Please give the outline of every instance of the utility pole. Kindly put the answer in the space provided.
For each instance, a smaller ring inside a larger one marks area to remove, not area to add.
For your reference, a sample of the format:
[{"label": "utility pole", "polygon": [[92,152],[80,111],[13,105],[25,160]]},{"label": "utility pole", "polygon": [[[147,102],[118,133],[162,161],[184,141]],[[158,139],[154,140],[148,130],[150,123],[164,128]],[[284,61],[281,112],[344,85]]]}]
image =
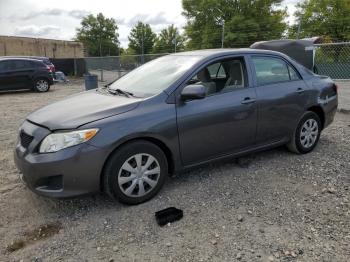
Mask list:
[{"label": "utility pole", "polygon": [[176,51],[177,45],[177,41],[176,43],[177,39],[176,41],[177,34],[177,30],[175,30],[175,35],[173,43],[174,43],[174,51],[176,54],[177,49]]},{"label": "utility pole", "polygon": [[102,36],[100,31],[99,38],[99,52],[101,58],[102,56]]},{"label": "utility pole", "polygon": [[141,45],[141,56],[142,54],[141,59],[141,64],[144,64],[144,29],[142,24],[142,30],[141,34],[142,32]]},{"label": "utility pole", "polygon": [[102,41],[100,36],[99,47],[100,58],[102,55]]},{"label": "utility pole", "polygon": [[297,38],[298,40],[300,36],[301,26],[301,21],[299,21],[297,33]]},{"label": "utility pole", "polygon": [[225,47],[224,46],[224,40],[225,26],[225,22],[222,18],[222,28],[221,43],[221,48]]},{"label": "utility pole", "polygon": [[301,26],[301,20],[302,22],[303,15],[302,15],[299,20],[299,22],[297,32],[297,38],[298,40],[300,36]]}]

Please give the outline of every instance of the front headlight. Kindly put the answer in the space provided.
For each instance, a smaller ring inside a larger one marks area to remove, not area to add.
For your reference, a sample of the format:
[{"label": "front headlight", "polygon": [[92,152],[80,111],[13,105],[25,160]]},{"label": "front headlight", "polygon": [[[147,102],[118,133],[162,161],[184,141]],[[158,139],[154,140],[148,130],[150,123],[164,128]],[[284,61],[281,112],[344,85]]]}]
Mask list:
[{"label": "front headlight", "polygon": [[95,136],[99,129],[95,128],[94,129],[78,130],[77,131],[61,132],[53,133],[45,137],[40,146],[39,151],[41,153],[56,152],[62,149],[83,143],[89,140],[93,137]]}]

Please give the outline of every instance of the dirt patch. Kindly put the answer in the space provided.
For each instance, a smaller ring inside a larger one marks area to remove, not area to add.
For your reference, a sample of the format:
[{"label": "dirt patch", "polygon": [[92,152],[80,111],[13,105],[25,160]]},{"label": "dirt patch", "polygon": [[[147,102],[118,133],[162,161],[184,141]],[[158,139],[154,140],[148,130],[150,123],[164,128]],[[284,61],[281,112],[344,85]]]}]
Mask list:
[{"label": "dirt patch", "polygon": [[6,251],[11,253],[23,248],[38,241],[51,237],[59,232],[62,228],[62,224],[58,222],[54,222],[56,223],[53,223],[42,225],[35,229],[30,231],[25,232],[23,237],[12,242],[7,246]]}]

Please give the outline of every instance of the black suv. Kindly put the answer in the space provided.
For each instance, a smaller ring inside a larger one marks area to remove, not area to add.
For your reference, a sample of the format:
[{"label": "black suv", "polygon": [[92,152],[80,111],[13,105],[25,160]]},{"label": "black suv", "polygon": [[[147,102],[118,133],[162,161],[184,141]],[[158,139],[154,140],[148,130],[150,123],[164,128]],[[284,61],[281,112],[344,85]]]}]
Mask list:
[{"label": "black suv", "polygon": [[32,56],[7,56],[3,57],[0,57],[0,59],[3,58],[25,58],[38,60],[42,61],[45,65],[49,66],[51,71],[53,73],[54,79],[55,77],[55,67],[48,57]]},{"label": "black suv", "polygon": [[54,83],[53,78],[53,73],[51,67],[47,65],[41,60],[25,58],[18,58],[0,57],[0,91],[5,90],[31,89],[38,92],[47,92],[52,84]]}]

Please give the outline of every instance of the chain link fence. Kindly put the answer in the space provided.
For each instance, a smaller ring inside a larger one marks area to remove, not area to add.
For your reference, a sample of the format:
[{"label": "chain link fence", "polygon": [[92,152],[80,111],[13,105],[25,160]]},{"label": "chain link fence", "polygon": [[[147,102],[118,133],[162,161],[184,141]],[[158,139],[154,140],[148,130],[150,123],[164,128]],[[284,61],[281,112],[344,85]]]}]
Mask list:
[{"label": "chain link fence", "polygon": [[350,42],[345,42],[341,43],[317,44],[315,44],[315,57],[314,64],[315,72],[321,75],[325,75],[329,76],[333,79],[350,79]]},{"label": "chain link fence", "polygon": [[162,54],[156,54],[134,55],[111,56],[105,57],[86,57],[85,60],[87,70],[90,74],[94,74],[98,75],[98,80],[104,82],[111,82],[117,79],[126,73],[145,63],[162,56],[167,55],[167,53]]},{"label": "chain link fence", "polygon": [[[314,44],[314,51],[315,49],[314,58],[314,70],[317,74],[330,76],[333,79],[345,79],[350,80],[350,42],[345,42],[341,43]],[[98,75],[98,80],[106,83],[114,81],[126,73],[143,64],[159,57],[167,55],[167,52],[162,54],[129,55],[101,57],[85,57],[86,68],[89,73]]]}]

